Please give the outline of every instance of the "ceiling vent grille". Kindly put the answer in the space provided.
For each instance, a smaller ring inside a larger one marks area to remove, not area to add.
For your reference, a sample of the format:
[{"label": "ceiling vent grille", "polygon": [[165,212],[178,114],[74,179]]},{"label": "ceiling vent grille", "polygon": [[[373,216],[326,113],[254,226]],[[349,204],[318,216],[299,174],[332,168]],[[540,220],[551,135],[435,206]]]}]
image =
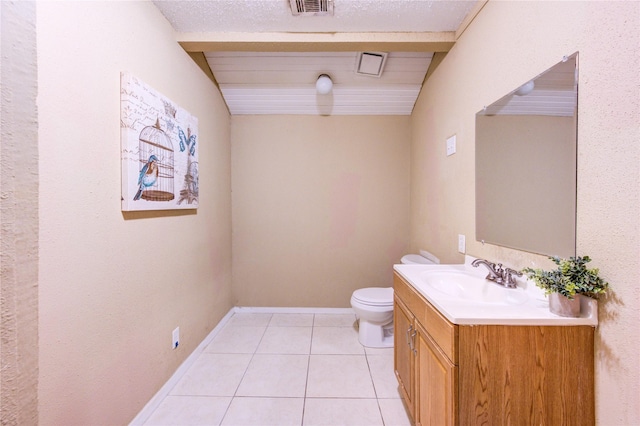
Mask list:
[{"label": "ceiling vent grille", "polygon": [[356,74],[373,77],[381,77],[387,58],[387,53],[375,52],[362,52],[358,54],[356,64]]},{"label": "ceiling vent grille", "polygon": [[290,0],[290,4],[293,16],[297,16],[301,15],[314,16],[333,15],[334,5],[333,6],[334,0]]}]

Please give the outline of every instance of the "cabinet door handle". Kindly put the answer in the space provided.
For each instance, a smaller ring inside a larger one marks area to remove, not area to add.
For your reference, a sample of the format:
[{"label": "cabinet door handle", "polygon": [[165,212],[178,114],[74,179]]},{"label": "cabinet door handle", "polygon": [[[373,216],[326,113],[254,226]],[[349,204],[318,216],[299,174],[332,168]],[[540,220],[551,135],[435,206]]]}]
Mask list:
[{"label": "cabinet door handle", "polygon": [[415,354],[413,355],[417,355],[417,351],[415,347],[415,337],[417,333],[417,330],[414,329],[411,334],[411,346],[410,344],[411,351]]},{"label": "cabinet door handle", "polygon": [[413,350],[412,346],[411,337],[411,333],[413,329],[413,325],[410,325],[406,332],[407,343],[412,350]]},{"label": "cabinet door handle", "polygon": [[411,324],[407,330],[407,344],[409,345],[410,349],[414,354],[414,355],[417,354],[417,350],[415,348],[415,337],[417,333],[417,330],[413,328],[413,324],[412,326]]}]

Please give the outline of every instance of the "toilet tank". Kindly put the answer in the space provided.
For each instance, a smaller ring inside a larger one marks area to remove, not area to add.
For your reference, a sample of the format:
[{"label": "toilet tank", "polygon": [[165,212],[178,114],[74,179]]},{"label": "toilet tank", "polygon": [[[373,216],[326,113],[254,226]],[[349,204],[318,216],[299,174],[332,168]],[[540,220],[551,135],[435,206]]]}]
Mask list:
[{"label": "toilet tank", "polygon": [[401,259],[401,263],[406,264],[438,264],[440,263],[438,258],[429,252],[424,250],[420,250],[420,254],[410,254],[404,255]]}]

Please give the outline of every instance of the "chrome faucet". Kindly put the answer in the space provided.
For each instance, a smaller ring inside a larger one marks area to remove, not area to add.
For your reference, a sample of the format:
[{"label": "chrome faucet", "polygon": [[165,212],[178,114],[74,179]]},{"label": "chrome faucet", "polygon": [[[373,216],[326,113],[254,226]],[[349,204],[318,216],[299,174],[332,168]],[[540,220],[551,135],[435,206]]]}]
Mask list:
[{"label": "chrome faucet", "polygon": [[480,265],[484,265],[489,270],[489,274],[485,277],[488,280],[497,282],[502,279],[502,264],[496,264],[483,259],[477,259],[472,262],[472,267],[477,267]]},{"label": "chrome faucet", "polygon": [[489,271],[486,279],[509,288],[515,288],[517,285],[515,280],[515,276],[522,276],[521,272],[508,268],[503,268],[501,263],[496,264],[483,259],[477,259],[472,262],[472,267],[477,267],[480,265],[484,265]]}]

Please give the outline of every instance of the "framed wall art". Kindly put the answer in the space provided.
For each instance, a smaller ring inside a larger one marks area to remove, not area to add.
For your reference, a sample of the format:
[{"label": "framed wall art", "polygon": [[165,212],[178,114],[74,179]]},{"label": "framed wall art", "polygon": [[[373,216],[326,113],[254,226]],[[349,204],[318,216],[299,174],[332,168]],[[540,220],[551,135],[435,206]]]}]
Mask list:
[{"label": "framed wall art", "polygon": [[196,209],[198,205],[199,186],[198,163],[198,119],[182,108],[137,78],[127,73],[121,73],[121,117],[122,211],[186,209]]}]

